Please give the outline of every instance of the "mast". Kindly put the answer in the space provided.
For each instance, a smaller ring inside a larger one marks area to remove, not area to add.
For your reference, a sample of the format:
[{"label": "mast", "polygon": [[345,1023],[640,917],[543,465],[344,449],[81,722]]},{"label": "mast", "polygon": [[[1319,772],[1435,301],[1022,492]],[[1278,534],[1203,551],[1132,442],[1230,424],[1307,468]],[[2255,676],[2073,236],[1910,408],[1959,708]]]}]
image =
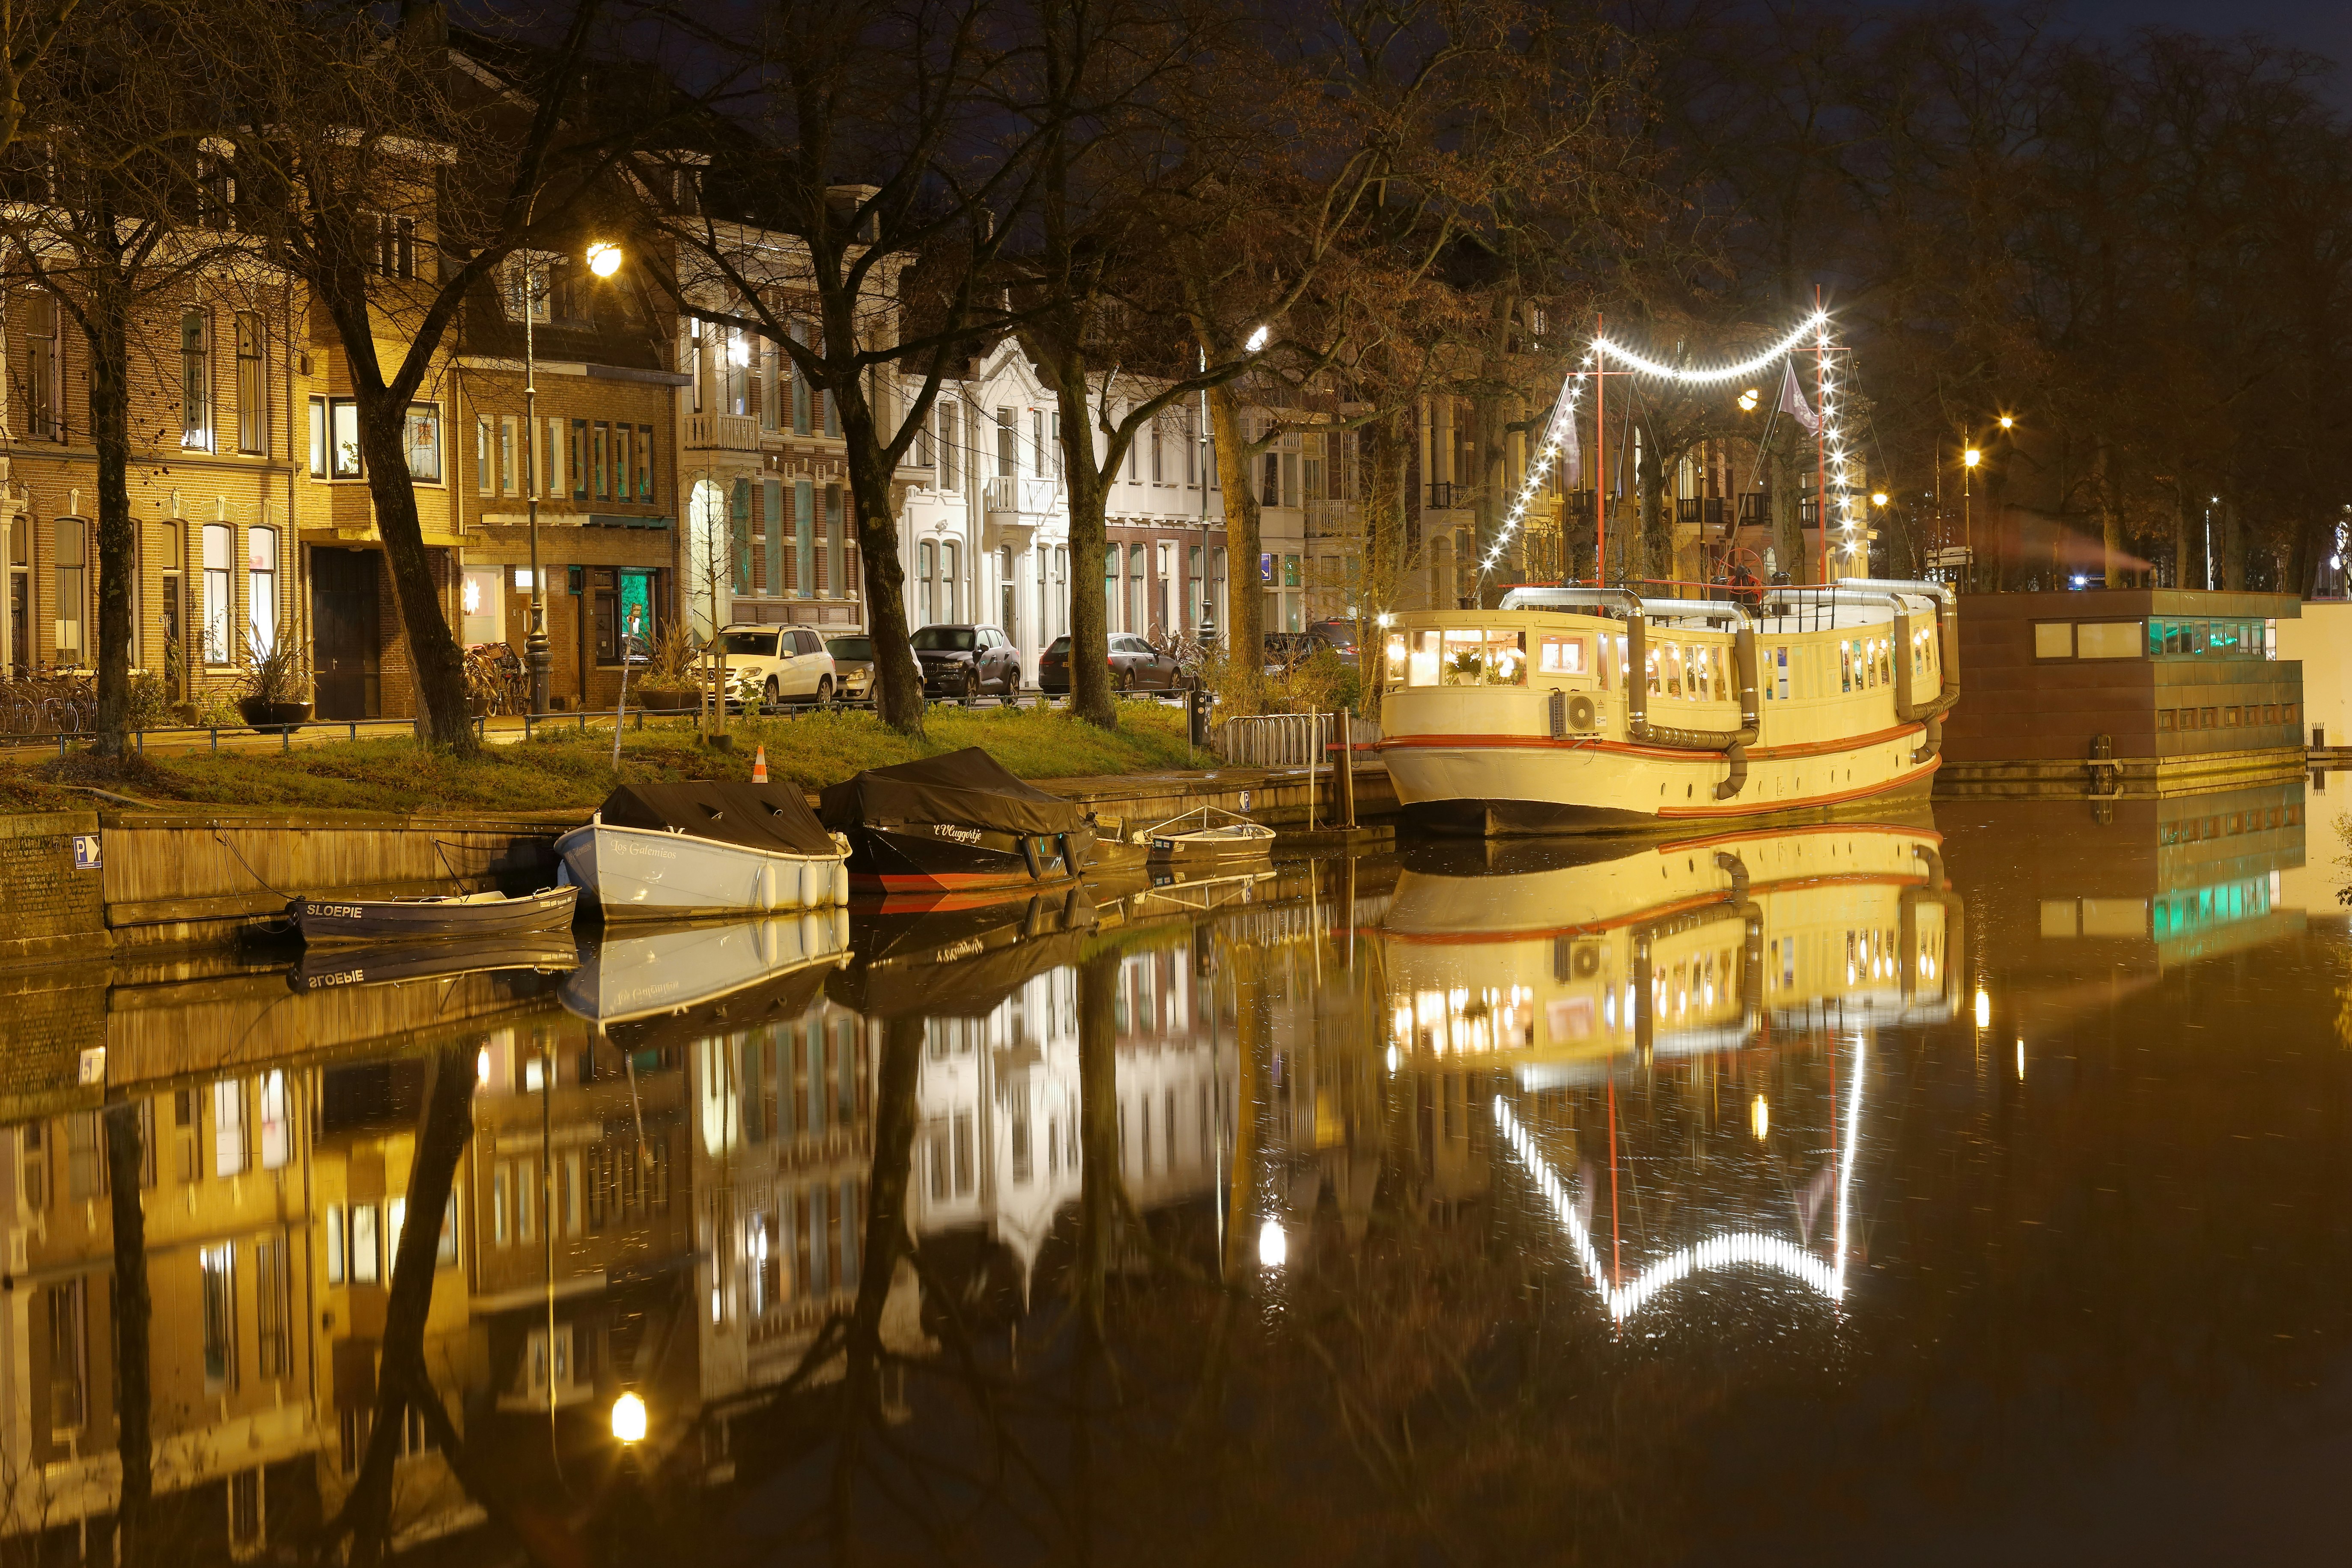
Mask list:
[{"label": "mast", "polygon": [[[1825,584],[1831,581],[1827,542],[1828,504],[1826,491],[1826,407],[1824,397],[1827,359],[1829,353],[1827,324],[1824,317],[1817,336],[1816,391],[1815,410],[1816,425],[1817,481],[1816,497],[1819,573],[1818,582]],[[1818,284],[1815,290],[1816,311],[1821,310],[1821,290]]]},{"label": "mast", "polygon": [[1605,542],[1606,494],[1605,407],[1605,363],[1598,346],[1604,330],[1604,319],[1597,312],[1594,362],[1596,400],[1595,462],[1596,532],[1595,586],[1605,586],[1607,582]]}]

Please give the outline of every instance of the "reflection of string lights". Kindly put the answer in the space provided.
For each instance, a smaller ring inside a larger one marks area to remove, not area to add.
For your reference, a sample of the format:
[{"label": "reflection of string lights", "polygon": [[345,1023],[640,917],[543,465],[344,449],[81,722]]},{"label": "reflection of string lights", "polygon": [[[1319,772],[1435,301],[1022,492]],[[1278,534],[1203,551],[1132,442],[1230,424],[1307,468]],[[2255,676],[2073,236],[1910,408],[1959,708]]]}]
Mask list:
[{"label": "reflection of string lights", "polygon": [[1833,1261],[1827,1262],[1792,1242],[1759,1232],[1739,1231],[1718,1234],[1672,1253],[1622,1286],[1614,1287],[1568,1184],[1542,1156],[1538,1145],[1500,1095],[1493,1102],[1495,1120],[1505,1139],[1567,1232],[1579,1262],[1614,1321],[1624,1321],[1669,1287],[1696,1273],[1739,1265],[1762,1267],[1790,1275],[1833,1302],[1844,1297],[1851,1181],[1858,1140],[1864,1047],[1856,1037],[1844,1135],[1839,1146],[1834,1220]]}]

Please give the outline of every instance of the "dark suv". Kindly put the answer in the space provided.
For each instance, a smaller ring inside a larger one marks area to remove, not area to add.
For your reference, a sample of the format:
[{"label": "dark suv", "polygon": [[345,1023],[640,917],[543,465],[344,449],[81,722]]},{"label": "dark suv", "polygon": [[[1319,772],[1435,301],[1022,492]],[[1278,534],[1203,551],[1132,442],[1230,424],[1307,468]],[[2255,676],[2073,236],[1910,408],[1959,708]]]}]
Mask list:
[{"label": "dark suv", "polygon": [[972,700],[986,692],[1000,692],[1008,705],[1015,701],[1021,687],[1018,647],[1000,629],[984,625],[932,625],[919,629],[910,639],[921,670],[925,696]]}]

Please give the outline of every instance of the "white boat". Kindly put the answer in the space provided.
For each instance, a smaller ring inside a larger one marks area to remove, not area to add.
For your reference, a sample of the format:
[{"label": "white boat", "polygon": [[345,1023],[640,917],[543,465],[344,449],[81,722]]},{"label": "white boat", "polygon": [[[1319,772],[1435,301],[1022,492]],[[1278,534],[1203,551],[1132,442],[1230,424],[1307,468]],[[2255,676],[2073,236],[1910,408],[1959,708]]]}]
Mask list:
[{"label": "white boat", "polygon": [[1248,818],[1207,805],[1136,831],[1132,841],[1146,847],[1150,863],[1192,865],[1245,859],[1262,859],[1270,855],[1276,837],[1275,830]]},{"label": "white boat", "polygon": [[589,825],[558,838],[563,881],[581,885],[595,897],[605,921],[669,919],[834,909],[847,902],[849,843],[843,836],[824,832],[798,790],[789,784],[625,784],[604,802]]},{"label": "white boat", "polygon": [[1863,803],[1927,795],[1939,760],[1942,715],[1958,700],[1956,614],[1950,590],[1936,584],[1852,579],[1823,586],[1764,589],[1756,610],[1730,599],[1646,599],[1622,588],[1516,587],[1495,610],[1402,613],[1384,637],[1381,754],[1407,819],[1433,831],[1480,835],[1609,830],[1756,819],[1815,821]]}]

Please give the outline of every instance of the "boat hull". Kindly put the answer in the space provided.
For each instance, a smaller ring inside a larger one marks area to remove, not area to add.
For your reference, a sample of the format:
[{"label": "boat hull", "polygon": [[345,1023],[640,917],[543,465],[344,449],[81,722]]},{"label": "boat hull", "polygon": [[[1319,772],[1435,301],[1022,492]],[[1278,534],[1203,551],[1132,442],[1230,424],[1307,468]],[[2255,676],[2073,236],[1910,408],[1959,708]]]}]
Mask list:
[{"label": "boat hull", "polygon": [[[1023,836],[961,824],[855,824],[846,832],[852,848],[848,864],[851,888],[861,892],[906,893],[974,892],[1053,884],[1071,879],[1078,868],[1066,863],[1058,841],[1034,836],[1024,855]],[[1071,845],[1071,857],[1083,864],[1085,846]]]},{"label": "boat hull", "polygon": [[332,946],[385,941],[493,939],[570,930],[575,914],[579,889],[561,887],[526,896],[478,903],[321,899],[306,896],[291,900],[287,912],[309,946]]},{"label": "boat hull", "polygon": [[591,891],[605,921],[691,919],[833,908],[846,901],[848,885],[842,855],[821,857],[793,855],[722,843],[688,835],[596,823],[564,836],[555,845],[568,879]]},{"label": "boat hull", "polygon": [[1928,795],[1938,759],[1916,760],[1923,731],[1916,724],[1856,739],[1849,744],[1749,751],[1747,779],[1737,795],[1717,801],[1717,788],[1730,776],[1730,763],[1721,753],[1678,752],[1608,742],[1458,736],[1402,737],[1384,743],[1381,751],[1407,823],[1429,833],[1480,837],[1683,829],[1712,823],[1802,823]]}]

